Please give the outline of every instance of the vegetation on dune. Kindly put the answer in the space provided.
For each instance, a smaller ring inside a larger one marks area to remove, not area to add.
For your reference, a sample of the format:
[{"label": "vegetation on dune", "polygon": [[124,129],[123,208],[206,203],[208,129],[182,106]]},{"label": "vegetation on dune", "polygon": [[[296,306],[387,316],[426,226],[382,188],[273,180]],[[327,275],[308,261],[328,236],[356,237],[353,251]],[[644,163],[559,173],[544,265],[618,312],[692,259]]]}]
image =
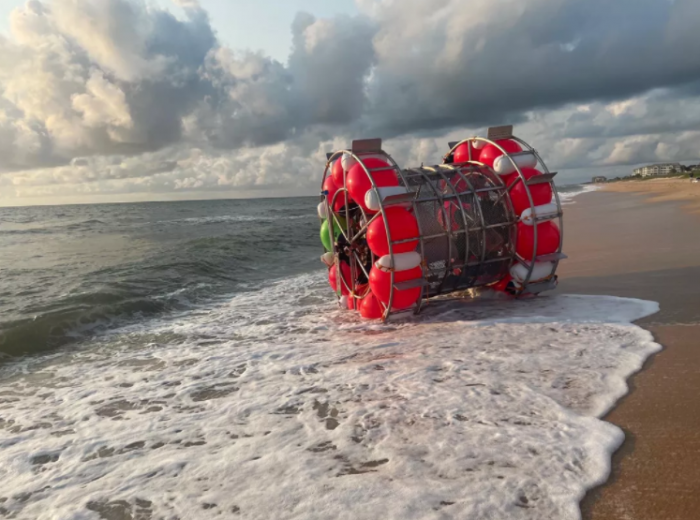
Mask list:
[{"label": "vegetation on dune", "polygon": [[634,181],[643,182],[655,179],[689,179],[697,177],[700,177],[700,170],[696,170],[689,172],[675,172],[668,175],[660,175],[644,177],[632,175],[621,177],[615,177],[604,181],[608,183],[626,181]]}]

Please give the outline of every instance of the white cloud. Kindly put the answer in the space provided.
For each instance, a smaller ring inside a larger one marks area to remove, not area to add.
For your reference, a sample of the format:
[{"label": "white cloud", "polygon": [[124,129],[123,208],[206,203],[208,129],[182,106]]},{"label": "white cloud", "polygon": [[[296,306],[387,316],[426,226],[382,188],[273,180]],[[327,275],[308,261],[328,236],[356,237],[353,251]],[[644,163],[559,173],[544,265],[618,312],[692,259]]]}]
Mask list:
[{"label": "white cloud", "polygon": [[118,130],[128,130],[134,126],[124,92],[116,85],[108,81],[100,70],[94,70],[86,84],[86,93],[73,95],[72,100],[72,106],[77,112],[82,114],[82,119],[85,125],[92,128],[99,127],[109,127],[110,137],[116,141],[126,140]]},{"label": "white cloud", "polygon": [[700,51],[696,28],[700,4],[692,0],[640,3],[636,0],[619,0],[612,9],[607,0],[501,0],[440,0],[428,3],[418,0],[357,0],[363,15],[318,19],[301,12],[292,24],[293,47],[286,65],[259,53],[221,47],[204,11],[195,0],[175,0],[185,10],[184,20],[141,0],[31,0],[11,14],[11,38],[0,40],[0,200],[37,197],[92,196],[106,193],[157,197],[205,193],[315,193],[327,151],[349,144],[351,137],[385,136],[385,146],[403,166],[439,162],[448,141],[474,134],[482,125],[515,122],[519,134],[539,149],[551,167],[565,171],[600,167],[624,169],[641,162],[699,159],[700,75],[696,58]]}]

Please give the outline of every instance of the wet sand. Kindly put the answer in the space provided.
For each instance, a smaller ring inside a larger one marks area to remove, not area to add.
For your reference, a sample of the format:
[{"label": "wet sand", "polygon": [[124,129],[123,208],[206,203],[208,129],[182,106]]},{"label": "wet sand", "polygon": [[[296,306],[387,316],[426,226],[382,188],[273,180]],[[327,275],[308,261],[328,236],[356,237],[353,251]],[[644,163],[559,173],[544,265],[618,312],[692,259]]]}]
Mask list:
[{"label": "wet sand", "polygon": [[689,179],[669,179],[659,178],[659,179],[624,181],[604,184],[602,189],[612,192],[635,193],[643,194],[648,196],[650,201],[658,202],[667,201],[682,201],[683,209],[689,212],[700,214],[700,183],[691,183]]},{"label": "wet sand", "polygon": [[634,194],[614,193],[604,191],[579,196],[576,204],[566,207],[565,251],[571,258],[562,263],[559,292],[586,294],[605,294],[654,300],[661,304],[661,312],[638,322],[653,333],[665,349],[648,361],[643,370],[630,380],[631,391],[605,419],[625,430],[626,441],[613,458],[612,476],[606,484],[590,492],[581,503],[584,520],[694,520],[700,517],[700,281],[700,217],[682,210],[678,202],[649,203],[648,198]]},{"label": "wet sand", "polygon": [[700,406],[697,399],[700,394],[699,326],[657,326],[652,329],[657,341],[665,346],[665,350],[658,354],[633,381],[631,394],[613,411],[608,415],[607,420],[622,427],[627,439],[613,459],[613,473],[608,484],[591,492],[582,503],[583,518],[587,519],[672,520],[696,520],[700,515]]}]

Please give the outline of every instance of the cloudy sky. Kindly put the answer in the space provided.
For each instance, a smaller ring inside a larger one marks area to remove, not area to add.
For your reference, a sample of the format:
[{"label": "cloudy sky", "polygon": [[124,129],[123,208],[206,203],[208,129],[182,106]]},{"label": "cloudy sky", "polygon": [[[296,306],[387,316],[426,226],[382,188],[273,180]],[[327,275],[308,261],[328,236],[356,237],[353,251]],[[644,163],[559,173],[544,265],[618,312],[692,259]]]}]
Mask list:
[{"label": "cloudy sky", "polygon": [[559,183],[577,182],[598,174],[627,174],[636,164],[660,161],[699,162],[700,153],[700,0],[219,0],[0,0],[0,205],[317,194],[326,151],[347,147],[353,138],[384,137],[386,149],[404,166],[439,162],[448,142],[483,132],[486,126],[513,123],[517,134],[539,150],[551,168],[560,171]]}]

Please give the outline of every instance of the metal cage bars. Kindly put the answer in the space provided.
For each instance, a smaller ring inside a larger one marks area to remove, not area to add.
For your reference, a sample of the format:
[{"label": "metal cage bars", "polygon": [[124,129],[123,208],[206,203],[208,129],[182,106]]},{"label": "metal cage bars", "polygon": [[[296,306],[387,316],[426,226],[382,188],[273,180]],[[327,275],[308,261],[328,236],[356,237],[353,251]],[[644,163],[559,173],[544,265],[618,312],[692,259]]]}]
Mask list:
[{"label": "metal cage bars", "polygon": [[[541,166],[547,182],[551,186],[555,203],[557,207],[556,217],[558,220],[560,237],[557,251],[552,255],[544,255],[552,258],[554,265],[552,273],[545,282],[540,282],[535,285],[547,284],[542,290],[550,289],[556,277],[556,271],[560,261],[566,257],[562,252],[564,239],[563,212],[560,199],[553,180],[556,173],[551,173],[536,150],[523,140],[512,135],[512,131],[507,131],[497,140],[506,139],[512,140],[524,147],[523,153],[530,153],[535,157],[537,165]],[[530,208],[534,211],[535,206],[529,183],[513,156],[509,153],[494,140],[475,136],[455,143],[450,143],[451,149],[444,157],[444,164],[452,156],[457,148],[463,144],[472,144],[476,142],[482,142],[496,147],[511,163],[518,177],[506,188],[508,193],[520,182],[522,182],[527,196]],[[521,295],[531,291],[536,288],[529,288],[530,282],[536,261],[544,261],[543,257],[538,257],[537,253],[538,245],[538,219],[534,217],[533,228],[533,256],[528,261],[517,254],[517,232],[513,250],[513,260],[517,260],[528,269],[527,276],[523,281],[517,295]],[[468,146],[469,161],[460,164],[478,164],[488,168],[487,165],[472,160],[472,146]],[[520,215],[516,216],[520,222]],[[507,128],[502,126],[499,130]]]},{"label": "metal cage bars", "polygon": [[[359,203],[356,208],[362,213],[359,229],[354,233],[347,183],[347,172],[343,167],[343,186],[339,187],[330,201],[327,192],[322,193],[325,202],[329,237],[336,270],[336,292],[340,295],[344,286],[353,300],[353,308],[357,308],[360,301],[367,297],[370,291],[369,287],[361,294],[355,294],[358,267],[369,281],[370,273],[366,271],[354,248],[355,244],[363,240],[369,225],[377,218],[383,218],[391,261],[390,276],[390,296],[386,305],[379,301],[383,309],[383,321],[387,320],[390,315],[409,311],[420,312],[424,299],[444,293],[440,290],[432,296],[427,280],[430,270],[427,265],[425,240],[432,237],[425,235],[422,220],[419,216],[418,204],[433,201],[439,202],[445,232],[433,237],[447,237],[448,253],[442,280],[437,289],[442,289],[452,268],[477,267],[470,275],[470,280],[449,292],[475,287],[487,263],[507,262],[509,268],[516,260],[528,268],[528,272],[516,296],[535,291],[529,284],[535,264],[538,260],[537,251],[538,241],[537,218],[533,223],[533,257],[528,261],[517,254],[517,234],[515,228],[521,216],[515,215],[508,194],[518,182],[522,182],[531,208],[535,207],[528,181],[514,158],[493,139],[472,137],[453,144],[442,165],[402,170],[390,155],[381,149],[381,140],[355,141],[351,150],[341,150],[328,154],[322,182],[326,181],[332,163],[346,155],[360,165],[371,184],[370,190],[378,190],[372,174],[376,171],[395,171],[402,186],[414,196],[401,202],[410,202],[418,225],[422,275],[420,296],[412,308],[392,311],[396,287],[394,271],[395,262],[394,245],[402,241],[393,241],[385,208],[393,206],[378,196],[379,210],[370,218]],[[507,187],[497,174],[485,164],[472,160],[470,145],[468,162],[455,164],[447,162],[461,144],[478,142],[495,146],[509,160],[517,173],[516,179]],[[551,286],[560,260],[566,257],[561,253],[563,245],[563,214],[560,200],[552,179],[555,174],[550,173],[537,151],[522,140],[511,135],[501,137],[515,140],[524,148],[524,152],[533,154],[552,188],[559,222],[560,238],[557,253],[545,256],[555,264],[547,281]],[[488,228],[510,227],[510,256],[486,260],[486,233]],[[478,194],[485,191],[500,192],[498,201],[504,203],[507,221],[487,225]],[[346,282],[340,266],[340,255],[336,249],[335,226],[339,228],[347,245],[351,280]],[[455,233],[464,234],[464,254],[461,266],[450,266]],[[456,199],[464,230],[452,231],[452,216],[443,203],[449,199]],[[470,231],[481,231],[480,261],[469,263],[470,245]],[[467,215],[462,199],[465,194],[471,195],[480,221],[480,227],[468,227],[471,217]],[[480,189],[474,187],[465,170],[472,174],[477,172],[491,183],[490,188]],[[339,195],[344,197],[345,226],[342,226],[333,208]],[[388,167],[368,168],[362,160],[370,157],[380,158],[388,162]],[[468,189],[460,193],[445,172],[455,173]],[[440,179],[450,194],[438,192],[433,184],[434,179]],[[420,198],[421,192],[427,184],[434,197]],[[424,179],[414,192],[410,189],[417,184],[408,181],[414,176]],[[375,254],[368,248],[372,267],[376,261]],[[542,291],[553,287],[541,287]]]}]

